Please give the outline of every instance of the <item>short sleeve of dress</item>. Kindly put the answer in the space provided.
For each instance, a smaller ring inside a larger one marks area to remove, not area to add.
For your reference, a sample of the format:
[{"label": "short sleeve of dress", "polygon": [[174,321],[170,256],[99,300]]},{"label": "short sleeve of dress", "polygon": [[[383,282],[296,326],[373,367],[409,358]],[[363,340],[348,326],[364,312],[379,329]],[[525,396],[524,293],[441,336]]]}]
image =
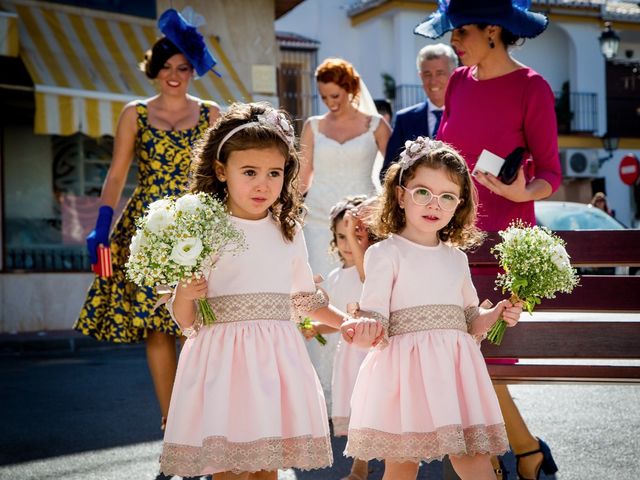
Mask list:
[{"label": "short sleeve of dress", "polygon": [[297,315],[304,316],[320,308],[327,306],[329,302],[326,294],[322,290],[317,288],[314,282],[312,271],[308,261],[308,254],[304,234],[300,227],[293,240],[294,254],[292,265],[292,276],[291,295],[292,305]]},{"label": "short sleeve of dress", "polygon": [[395,271],[392,258],[388,249],[384,248],[384,241],[371,247],[366,251],[364,260],[365,276],[365,280],[360,301],[360,308],[363,316],[370,316],[381,321],[386,329],[388,325],[390,312],[390,300],[395,278]]},{"label": "short sleeve of dress", "polygon": [[465,319],[468,327],[473,320],[479,315],[479,300],[476,289],[472,281],[471,274],[466,254],[460,252],[462,259],[462,268],[464,272],[464,277],[462,289],[463,303],[463,307],[465,315]]}]

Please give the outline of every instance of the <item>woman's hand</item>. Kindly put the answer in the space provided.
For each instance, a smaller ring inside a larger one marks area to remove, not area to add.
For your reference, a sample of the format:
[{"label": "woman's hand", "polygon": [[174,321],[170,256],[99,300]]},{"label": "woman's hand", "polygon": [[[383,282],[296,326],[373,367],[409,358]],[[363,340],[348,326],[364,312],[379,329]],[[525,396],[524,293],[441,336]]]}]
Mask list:
[{"label": "woman's hand", "polygon": [[208,284],[205,277],[197,278],[193,277],[188,281],[181,281],[176,288],[176,300],[192,300],[190,301],[206,298],[208,290]]},{"label": "woman's hand", "polygon": [[521,167],[514,182],[509,185],[505,184],[497,177],[489,173],[480,171],[475,174],[476,181],[493,192],[505,198],[514,202],[525,202],[533,200],[530,193],[527,188],[527,185],[523,167]]}]

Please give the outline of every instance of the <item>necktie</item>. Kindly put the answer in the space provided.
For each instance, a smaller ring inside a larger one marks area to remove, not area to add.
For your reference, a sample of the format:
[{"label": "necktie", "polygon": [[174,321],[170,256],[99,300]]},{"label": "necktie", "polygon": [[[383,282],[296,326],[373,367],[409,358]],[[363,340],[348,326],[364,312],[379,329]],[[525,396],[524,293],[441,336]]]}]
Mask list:
[{"label": "necktie", "polygon": [[432,113],[435,115],[436,119],[435,125],[431,136],[433,138],[435,138],[439,127],[443,112],[442,110],[432,110]]}]

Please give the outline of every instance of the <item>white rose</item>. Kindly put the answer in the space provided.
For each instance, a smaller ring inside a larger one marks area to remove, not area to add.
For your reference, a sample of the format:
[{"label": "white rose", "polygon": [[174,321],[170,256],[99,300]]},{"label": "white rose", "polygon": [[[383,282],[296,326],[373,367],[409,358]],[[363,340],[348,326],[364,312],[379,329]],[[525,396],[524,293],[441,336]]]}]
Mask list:
[{"label": "white rose", "polygon": [[167,209],[163,208],[160,208],[150,211],[146,223],[146,227],[154,233],[158,234],[168,226],[172,224],[174,220],[173,213]]},{"label": "white rose", "polygon": [[520,238],[524,236],[525,232],[523,229],[517,228],[510,228],[504,233],[503,237],[505,242],[511,242]]},{"label": "white rose", "polygon": [[413,143],[415,144],[412,144],[409,150],[412,153],[414,153],[421,149],[421,146],[417,143]]},{"label": "white rose", "polygon": [[140,248],[146,245],[147,241],[146,237],[142,231],[140,231],[133,236],[131,241],[130,248],[130,253],[135,254],[139,252]]},{"label": "white rose", "polygon": [[191,266],[195,266],[197,262],[196,261],[203,249],[203,244],[199,238],[188,238],[178,242],[172,250],[170,258],[176,263],[180,265]]},{"label": "white rose", "polygon": [[551,259],[558,269],[564,269],[570,267],[570,258],[563,245],[556,245],[551,252]]},{"label": "white rose", "polygon": [[171,204],[171,200],[165,199],[161,199],[151,203],[148,207],[150,212],[151,211],[152,211],[160,209],[167,209],[169,208]]},{"label": "white rose", "polygon": [[191,194],[187,194],[177,199],[176,204],[176,210],[185,213],[194,213],[197,209],[202,207],[202,203],[197,195]]}]

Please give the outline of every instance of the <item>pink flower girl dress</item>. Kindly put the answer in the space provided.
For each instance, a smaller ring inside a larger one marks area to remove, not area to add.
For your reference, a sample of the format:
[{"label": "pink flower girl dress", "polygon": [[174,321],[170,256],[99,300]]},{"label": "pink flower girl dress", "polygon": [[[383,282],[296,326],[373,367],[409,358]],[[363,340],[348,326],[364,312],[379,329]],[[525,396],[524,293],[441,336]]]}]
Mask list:
[{"label": "pink flower girl dress", "polygon": [[286,468],[314,469],[332,465],[332,456],[324,396],[295,319],[327,304],[327,298],[316,290],[310,267],[303,232],[299,231],[292,242],[285,242],[276,221],[269,215],[262,220],[248,220],[231,217],[234,224],[244,232],[248,249],[237,255],[222,255],[208,276],[208,298],[218,319],[213,325],[203,326],[197,321],[185,334],[189,336],[181,352],[170,406],[161,459],[161,470],[167,474],[193,476],[230,471],[235,473]]}]

